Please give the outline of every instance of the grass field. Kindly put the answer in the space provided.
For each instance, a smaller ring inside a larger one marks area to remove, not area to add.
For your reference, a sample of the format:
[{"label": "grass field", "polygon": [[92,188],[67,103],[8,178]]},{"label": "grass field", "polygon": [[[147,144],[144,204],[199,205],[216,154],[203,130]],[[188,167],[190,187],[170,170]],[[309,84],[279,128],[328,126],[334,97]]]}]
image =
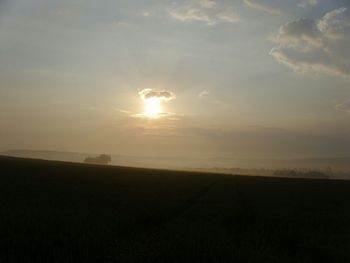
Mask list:
[{"label": "grass field", "polygon": [[342,181],[252,177],[236,176],[118,167],[111,167],[0,157],[0,262],[182,262],[186,261],[203,262],[350,262],[350,182]]}]

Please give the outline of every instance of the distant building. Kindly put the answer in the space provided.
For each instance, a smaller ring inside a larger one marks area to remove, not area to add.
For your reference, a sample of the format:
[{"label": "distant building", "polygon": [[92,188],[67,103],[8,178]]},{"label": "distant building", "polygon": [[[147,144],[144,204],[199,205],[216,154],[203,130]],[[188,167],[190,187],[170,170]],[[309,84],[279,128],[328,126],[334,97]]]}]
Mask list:
[{"label": "distant building", "polygon": [[111,157],[110,155],[102,154],[96,157],[87,157],[84,159],[84,163],[94,164],[98,164],[105,165],[111,162]]}]

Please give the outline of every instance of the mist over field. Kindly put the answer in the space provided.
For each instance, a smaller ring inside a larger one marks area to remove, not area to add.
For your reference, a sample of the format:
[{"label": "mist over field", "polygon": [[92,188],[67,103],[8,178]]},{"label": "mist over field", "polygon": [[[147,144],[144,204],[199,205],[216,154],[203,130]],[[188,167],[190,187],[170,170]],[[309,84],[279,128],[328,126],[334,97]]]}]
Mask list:
[{"label": "mist over field", "polygon": [[[242,159],[214,157],[210,158],[189,158],[181,157],[141,156],[110,155],[111,160],[103,164],[118,166],[143,167],[163,169],[171,169],[189,171],[198,171],[231,174],[270,176],[280,176],[295,177],[318,178],[320,175],[307,173],[305,172],[318,172],[323,174],[324,178],[339,179],[350,180],[350,158],[314,158],[292,159]],[[99,154],[47,151],[17,150],[4,151],[1,155],[25,158],[32,158],[39,159],[81,163],[89,157],[97,158]],[[299,172],[299,174],[285,173],[278,173],[283,170]]]}]

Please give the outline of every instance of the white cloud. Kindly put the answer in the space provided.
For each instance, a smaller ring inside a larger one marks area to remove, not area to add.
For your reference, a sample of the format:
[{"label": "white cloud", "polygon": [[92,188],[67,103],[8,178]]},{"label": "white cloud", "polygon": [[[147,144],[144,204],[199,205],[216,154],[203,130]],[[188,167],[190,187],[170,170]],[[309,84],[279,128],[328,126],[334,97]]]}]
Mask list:
[{"label": "white cloud", "polygon": [[346,77],[350,77],[350,54],[349,50],[350,44],[350,11],[346,8],[340,8],[329,12],[319,19],[310,19],[304,18],[289,22],[280,27],[279,31],[274,37],[275,44],[270,53],[277,61],[291,68],[297,72],[309,72],[340,76]]},{"label": "white cloud", "polygon": [[349,114],[350,114],[350,100],[346,101],[343,103],[336,105],[335,108],[339,111],[345,112]]},{"label": "white cloud", "polygon": [[222,22],[231,23],[235,23],[239,21],[239,17],[235,10],[234,10],[232,6],[228,6],[224,4],[220,1],[208,0],[194,0],[190,1],[186,1],[184,4],[178,5],[173,8],[168,10],[169,14],[174,18],[180,21],[198,21],[203,22],[210,26]]},{"label": "white cloud", "polygon": [[317,4],[318,4],[318,0],[300,0],[298,4],[299,7],[303,7],[304,8],[308,6],[313,6]]},{"label": "white cloud", "polygon": [[244,2],[248,7],[262,11],[266,12],[270,14],[279,15],[281,14],[281,12],[273,7],[259,0],[244,0]]}]

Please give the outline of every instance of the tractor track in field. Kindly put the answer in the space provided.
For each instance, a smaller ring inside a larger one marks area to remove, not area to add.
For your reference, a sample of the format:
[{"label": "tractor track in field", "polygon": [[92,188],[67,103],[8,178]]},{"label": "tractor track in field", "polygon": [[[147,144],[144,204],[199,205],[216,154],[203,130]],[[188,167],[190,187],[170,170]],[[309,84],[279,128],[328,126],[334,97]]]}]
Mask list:
[{"label": "tractor track in field", "polygon": [[[207,195],[208,192],[220,182],[224,178],[219,178],[211,183],[205,186],[199,191],[190,197],[185,200],[179,205],[171,208],[171,211],[166,212],[158,218],[154,219],[148,219],[148,220],[144,218],[138,222],[135,223],[133,228],[133,233],[141,234],[149,232],[160,232],[164,228],[165,228],[167,224],[175,220],[180,217],[184,214],[192,207],[200,201],[203,197]],[[125,236],[132,235],[132,233],[128,232],[122,232],[117,236]]]}]

